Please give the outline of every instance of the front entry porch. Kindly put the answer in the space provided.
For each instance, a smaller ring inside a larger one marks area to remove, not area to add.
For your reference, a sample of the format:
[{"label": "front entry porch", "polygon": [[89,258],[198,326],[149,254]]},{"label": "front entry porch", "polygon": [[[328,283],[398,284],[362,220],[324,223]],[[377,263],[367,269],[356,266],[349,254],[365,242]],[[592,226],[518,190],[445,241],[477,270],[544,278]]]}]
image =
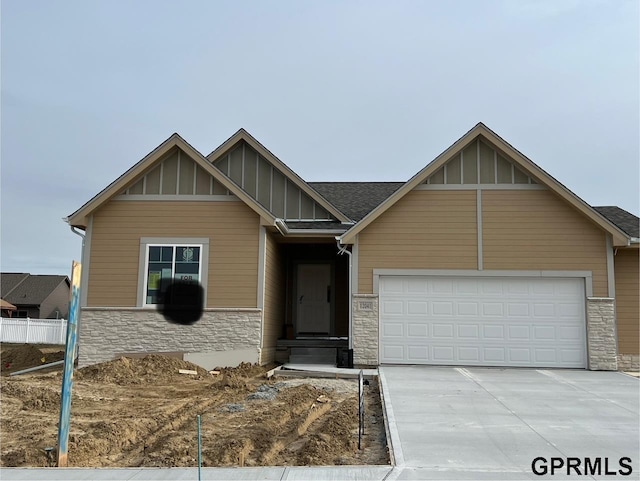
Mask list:
[{"label": "front entry porch", "polygon": [[[349,260],[347,255],[340,255],[334,239],[294,240],[281,237],[276,234],[268,234],[271,238],[271,256],[267,255],[265,302],[265,333],[263,346],[274,350],[273,360],[282,363],[286,362],[343,365],[349,364],[348,342],[349,328]],[[269,283],[270,276],[273,282]]]}]

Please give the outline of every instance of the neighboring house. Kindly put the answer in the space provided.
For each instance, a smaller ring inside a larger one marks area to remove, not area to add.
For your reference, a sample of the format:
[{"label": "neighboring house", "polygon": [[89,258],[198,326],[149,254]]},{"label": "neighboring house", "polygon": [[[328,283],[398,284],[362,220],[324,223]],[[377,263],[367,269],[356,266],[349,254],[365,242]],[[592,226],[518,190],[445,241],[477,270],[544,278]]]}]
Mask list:
[{"label": "neighboring house", "polygon": [[68,277],[63,275],[33,275],[26,273],[0,273],[0,296],[5,301],[13,305],[16,309],[11,312],[11,318],[33,318],[44,319],[67,318],[69,306],[70,284]]},{"label": "neighboring house", "polygon": [[[206,158],[176,133],[69,217],[70,227],[85,231],[79,346],[81,366],[129,353],[170,352],[208,367],[248,361],[265,363],[300,353],[300,348],[324,349],[344,360],[351,353],[355,365],[421,364],[583,368],[607,370],[638,368],[638,305],[631,299],[638,288],[638,238],[616,219],[591,207],[480,122],[407,182],[305,182],[242,128]],[[156,309],[162,279],[184,278],[198,280],[205,291],[205,309],[201,320],[192,326],[171,325]]]}]

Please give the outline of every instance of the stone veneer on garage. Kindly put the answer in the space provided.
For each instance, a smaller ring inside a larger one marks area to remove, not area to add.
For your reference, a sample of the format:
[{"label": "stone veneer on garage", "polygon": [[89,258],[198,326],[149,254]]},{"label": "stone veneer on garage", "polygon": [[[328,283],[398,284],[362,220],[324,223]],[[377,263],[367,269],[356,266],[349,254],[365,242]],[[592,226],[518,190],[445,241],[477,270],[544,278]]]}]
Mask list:
[{"label": "stone veneer on garage", "polygon": [[378,308],[378,296],[369,294],[353,294],[353,351],[354,365],[359,366],[378,366],[378,345],[379,341],[378,328],[379,323]]},{"label": "stone veneer on garage", "polygon": [[[620,359],[621,368],[629,370],[638,368],[638,356],[618,356],[617,351],[614,300],[609,298],[587,298],[587,312],[588,362],[588,368],[592,370],[618,370],[618,359]],[[370,365],[378,365],[378,346],[379,338],[378,299],[377,295],[354,294],[353,300],[354,364],[359,366]]]},{"label": "stone veneer on garage", "polygon": [[79,367],[111,360],[124,353],[151,352],[171,352],[198,353],[214,351],[226,351],[255,350],[255,357],[246,362],[258,362],[260,351],[261,327],[262,313],[260,309],[205,309],[202,318],[193,325],[187,326],[170,323],[156,310],[129,308],[82,308],[79,337]]},{"label": "stone veneer on garage", "polygon": [[592,370],[610,370],[614,371],[618,369],[617,360],[617,344],[614,299],[610,298],[603,298],[589,297],[587,300],[587,328],[588,350],[588,368]]}]

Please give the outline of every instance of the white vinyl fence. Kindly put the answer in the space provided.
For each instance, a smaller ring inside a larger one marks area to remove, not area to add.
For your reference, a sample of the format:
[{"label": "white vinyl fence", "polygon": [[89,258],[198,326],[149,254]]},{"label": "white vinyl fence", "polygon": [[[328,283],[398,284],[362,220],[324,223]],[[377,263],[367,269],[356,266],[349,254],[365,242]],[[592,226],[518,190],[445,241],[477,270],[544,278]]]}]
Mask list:
[{"label": "white vinyl fence", "polygon": [[0,318],[0,342],[7,343],[59,344],[65,344],[66,338],[67,320],[61,319],[41,319],[19,318]]}]

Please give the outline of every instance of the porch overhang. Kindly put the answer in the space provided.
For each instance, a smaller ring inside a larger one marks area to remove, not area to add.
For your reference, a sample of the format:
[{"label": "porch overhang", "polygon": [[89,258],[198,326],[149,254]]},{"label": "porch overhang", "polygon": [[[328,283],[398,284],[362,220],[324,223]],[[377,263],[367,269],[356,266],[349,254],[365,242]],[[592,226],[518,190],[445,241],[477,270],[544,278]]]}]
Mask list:
[{"label": "porch overhang", "polygon": [[300,238],[317,237],[324,237],[332,239],[345,233],[352,225],[334,221],[287,221],[283,219],[276,219],[273,225],[282,236],[287,237],[296,237]]}]

